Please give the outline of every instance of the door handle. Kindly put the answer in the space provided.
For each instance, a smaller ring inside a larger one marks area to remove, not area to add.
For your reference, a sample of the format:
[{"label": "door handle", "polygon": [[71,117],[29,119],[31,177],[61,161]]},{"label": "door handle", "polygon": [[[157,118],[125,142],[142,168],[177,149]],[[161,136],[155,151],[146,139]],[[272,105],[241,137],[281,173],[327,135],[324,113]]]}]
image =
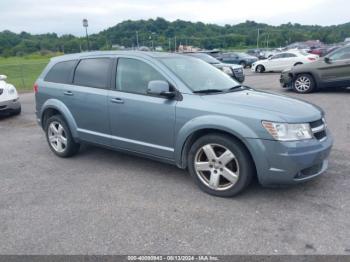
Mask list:
[{"label": "door handle", "polygon": [[113,103],[123,104],[125,102],[120,98],[112,98],[110,101]]},{"label": "door handle", "polygon": [[74,95],[73,92],[69,91],[65,91],[64,94],[65,95],[69,96],[73,96]]}]

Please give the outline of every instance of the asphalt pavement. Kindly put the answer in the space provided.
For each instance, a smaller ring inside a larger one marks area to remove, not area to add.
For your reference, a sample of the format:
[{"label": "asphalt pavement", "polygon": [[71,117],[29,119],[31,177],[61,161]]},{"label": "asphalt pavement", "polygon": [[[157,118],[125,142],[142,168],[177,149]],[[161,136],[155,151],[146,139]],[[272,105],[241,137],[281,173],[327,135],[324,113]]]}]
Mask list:
[{"label": "asphalt pavement", "polygon": [[305,95],[301,95],[279,88],[278,73],[255,74],[247,70],[246,84],[259,89],[304,99],[320,106],[325,110],[327,122],[336,141],[330,157],[329,170],[317,179],[297,186],[271,189],[262,187],[255,181],[247,191],[237,197],[227,199],[210,196],[199,190],[186,172],[175,167],[145,159],[91,146],[84,146],[78,155],[69,159],[58,158],[49,149],[42,131],[35,122],[34,109],[34,98],[32,93],[21,93],[22,115],[14,117],[1,117],[0,122],[0,254],[346,254],[350,254],[350,89],[329,90]]}]

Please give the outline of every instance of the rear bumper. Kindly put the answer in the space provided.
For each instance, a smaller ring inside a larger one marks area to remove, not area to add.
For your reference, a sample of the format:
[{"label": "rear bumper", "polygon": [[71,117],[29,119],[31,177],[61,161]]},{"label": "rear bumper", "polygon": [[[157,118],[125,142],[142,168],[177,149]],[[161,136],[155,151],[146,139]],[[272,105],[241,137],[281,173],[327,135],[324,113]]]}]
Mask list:
[{"label": "rear bumper", "polygon": [[0,101],[0,113],[5,113],[12,112],[18,110],[21,106],[19,99],[20,98],[15,98],[17,99],[13,99],[4,101]]},{"label": "rear bumper", "polygon": [[315,139],[291,142],[282,142],[269,140],[255,139],[248,139],[248,141],[256,166],[258,178],[261,184],[267,186],[290,184],[297,184],[314,178],[325,172],[328,166],[328,159],[333,143],[333,139],[327,130],[327,138],[321,142],[320,140]]}]

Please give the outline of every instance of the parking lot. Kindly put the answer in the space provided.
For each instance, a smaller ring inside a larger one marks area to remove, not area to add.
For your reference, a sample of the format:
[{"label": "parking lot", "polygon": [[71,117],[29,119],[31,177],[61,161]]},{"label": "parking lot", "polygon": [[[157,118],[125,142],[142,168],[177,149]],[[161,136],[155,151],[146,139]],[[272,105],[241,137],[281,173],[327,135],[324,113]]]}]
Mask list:
[{"label": "parking lot", "polygon": [[325,110],[327,122],[336,140],[330,158],[329,170],[316,180],[297,186],[285,188],[263,188],[255,181],[247,191],[237,197],[226,199],[210,196],[199,190],[186,172],[168,165],[91,146],[84,146],[78,155],[69,159],[58,158],[50,151],[42,131],[36,124],[34,113],[34,98],[32,93],[21,94],[22,114],[17,117],[0,118],[0,182],[0,254],[7,254],[350,254],[350,89],[328,90],[302,96],[280,88],[277,73],[255,74],[246,69],[246,84],[259,89],[304,99],[320,106]]}]

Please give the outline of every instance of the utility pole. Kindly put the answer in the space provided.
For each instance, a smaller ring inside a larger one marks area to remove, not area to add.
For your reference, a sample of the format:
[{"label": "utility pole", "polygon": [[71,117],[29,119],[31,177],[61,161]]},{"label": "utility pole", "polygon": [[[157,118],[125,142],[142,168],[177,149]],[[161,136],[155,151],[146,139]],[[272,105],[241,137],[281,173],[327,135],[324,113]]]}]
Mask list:
[{"label": "utility pole", "polygon": [[90,48],[89,45],[88,30],[87,32],[88,25],[88,21],[87,19],[83,19],[82,23],[83,21],[83,27],[85,27],[86,34],[87,44],[87,49],[89,52]]},{"label": "utility pole", "polygon": [[259,48],[259,38],[260,34],[260,30],[258,27],[257,38],[257,48]]},{"label": "utility pole", "polygon": [[136,37],[137,47],[139,50],[139,42],[138,31],[136,31]]},{"label": "utility pole", "polygon": [[269,33],[268,31],[267,40],[267,49],[269,46]]},{"label": "utility pole", "polygon": [[176,53],[177,46],[176,39],[176,35],[174,38],[174,42],[175,46],[174,50]]},{"label": "utility pole", "polygon": [[168,38],[169,50],[170,53],[171,51],[171,38]]}]

